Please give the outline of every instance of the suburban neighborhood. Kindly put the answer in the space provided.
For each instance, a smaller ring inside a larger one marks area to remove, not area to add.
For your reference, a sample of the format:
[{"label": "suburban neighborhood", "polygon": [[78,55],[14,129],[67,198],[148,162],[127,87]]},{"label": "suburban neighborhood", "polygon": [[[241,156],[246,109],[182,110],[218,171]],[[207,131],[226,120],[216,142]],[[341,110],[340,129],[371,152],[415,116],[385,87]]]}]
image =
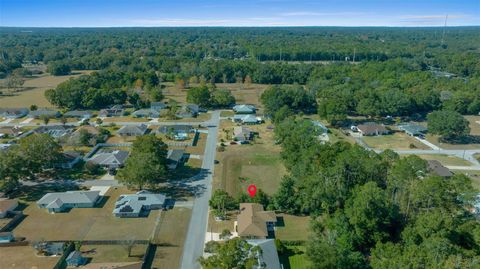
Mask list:
[{"label": "suburban neighborhood", "polygon": [[415,269],[480,268],[480,35],[478,6],[467,1],[414,2],[366,1],[229,1],[50,1],[40,4],[31,0],[19,1],[5,0],[0,9],[0,269],[201,269],[365,269],[408,268]]}]

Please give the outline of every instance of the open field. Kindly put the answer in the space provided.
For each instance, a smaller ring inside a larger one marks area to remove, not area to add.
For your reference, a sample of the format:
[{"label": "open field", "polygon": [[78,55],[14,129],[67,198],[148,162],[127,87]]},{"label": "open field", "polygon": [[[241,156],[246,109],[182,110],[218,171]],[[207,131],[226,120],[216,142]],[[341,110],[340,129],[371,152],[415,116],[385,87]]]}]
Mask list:
[{"label": "open field", "polygon": [[[363,136],[361,139],[369,146],[376,149],[383,149],[381,150],[390,149],[407,150],[412,148],[419,149],[431,149],[419,141],[403,133],[396,132],[390,135],[372,136]],[[410,147],[411,144],[415,147]]]},{"label": "open field", "polygon": [[441,148],[446,149],[460,149],[458,150],[467,149],[465,150],[472,149],[478,149],[480,148],[480,144],[457,144],[443,143],[439,141],[439,137],[438,135],[434,135],[428,134],[425,136],[428,141],[436,145]]},{"label": "open field", "polygon": [[287,250],[285,254],[279,256],[280,260],[280,261],[284,267],[284,269],[303,269],[308,268],[310,263],[307,259],[306,252],[306,247],[304,246],[287,246]]},{"label": "open field", "polygon": [[291,240],[295,241],[302,240],[307,240],[309,237],[309,233],[310,217],[306,216],[297,216],[286,214],[279,214],[276,216],[283,219],[283,225],[276,227],[275,232],[275,236],[277,239],[290,241]]},{"label": "open field", "polygon": [[30,107],[33,103],[39,107],[53,107],[47,100],[44,95],[44,92],[49,89],[54,88],[59,84],[71,78],[76,77],[93,72],[94,71],[73,71],[74,75],[62,76],[41,75],[26,80],[23,86],[26,89],[20,92],[16,92],[13,96],[4,96],[0,97],[0,107]]},{"label": "open field", "polygon": [[146,244],[135,244],[132,248],[131,252],[129,257],[128,254],[127,245],[82,245],[80,250],[85,253],[81,255],[86,258],[90,259],[90,263],[118,262],[134,262],[141,261],[145,253],[147,246]]},{"label": "open field", "polygon": [[418,154],[419,157],[426,160],[436,160],[440,162],[442,164],[446,166],[471,166],[471,163],[458,157],[445,155],[435,154],[436,155],[432,154],[431,155],[427,154]]},{"label": "open field", "polygon": [[179,268],[181,256],[183,252],[183,248],[192,210],[189,208],[178,207],[167,211],[162,212],[160,220],[159,229],[155,235],[154,239],[154,243],[158,244],[152,266],[152,268],[164,269]]},{"label": "open field", "polygon": [[[76,208],[64,213],[49,214],[46,209],[39,209],[35,203],[31,203],[24,211],[26,217],[14,230],[15,235],[25,237],[29,240],[38,240],[42,239],[49,240],[124,240],[128,239],[145,240],[150,238],[159,211],[151,211],[147,218],[116,218],[112,214],[115,202],[120,194],[133,193],[125,188],[111,188],[106,194],[103,201],[95,208]],[[142,226],[142,230],[137,228]]]},{"label": "open field", "polygon": [[34,269],[53,268],[58,261],[60,257],[37,257],[35,254],[35,249],[31,246],[18,246],[14,247],[4,247],[0,248],[0,253],[1,269]]},{"label": "open field", "polygon": [[279,153],[271,152],[261,146],[241,145],[229,146],[226,152],[222,153],[220,160],[222,170],[219,174],[215,173],[215,177],[217,177],[216,187],[221,188],[225,190],[235,197],[241,192],[245,191],[249,184],[254,184],[268,194],[273,194],[279,186],[282,177],[286,172],[280,158]]},{"label": "open field", "polygon": [[[268,88],[270,85],[260,84],[252,84],[230,83],[217,83],[216,85],[217,89],[226,89],[230,90],[232,94],[235,98],[237,103],[244,103],[253,104],[261,108],[261,104],[259,99],[264,90]],[[189,89],[177,89],[174,83],[170,82],[164,83],[166,87],[163,91],[164,96],[165,94],[165,99],[172,99],[180,103],[186,103],[186,95]],[[199,85],[191,85],[192,88]]]}]

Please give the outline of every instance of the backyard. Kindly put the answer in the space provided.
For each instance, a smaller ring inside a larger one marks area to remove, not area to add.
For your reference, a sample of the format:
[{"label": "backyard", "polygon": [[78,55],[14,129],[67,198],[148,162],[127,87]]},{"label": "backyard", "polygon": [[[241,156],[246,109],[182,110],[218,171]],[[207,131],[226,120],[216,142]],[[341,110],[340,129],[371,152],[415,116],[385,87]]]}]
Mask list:
[{"label": "backyard", "polygon": [[49,268],[53,268],[58,261],[60,257],[40,257],[35,255],[36,250],[31,246],[17,246],[13,247],[3,247],[0,249],[0,253],[1,269],[27,269],[34,268],[38,269]]}]

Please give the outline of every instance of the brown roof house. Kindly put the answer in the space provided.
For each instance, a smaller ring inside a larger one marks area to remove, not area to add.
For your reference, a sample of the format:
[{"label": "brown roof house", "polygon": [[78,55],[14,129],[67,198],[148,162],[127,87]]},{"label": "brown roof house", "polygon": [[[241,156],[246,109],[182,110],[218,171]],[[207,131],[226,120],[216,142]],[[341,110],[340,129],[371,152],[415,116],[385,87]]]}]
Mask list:
[{"label": "brown roof house", "polygon": [[451,177],[453,174],[448,168],[442,165],[439,161],[435,160],[429,160],[427,161],[428,165],[428,168],[430,172],[431,173],[438,176],[443,177]]},{"label": "brown roof house", "polygon": [[0,219],[3,218],[5,218],[7,216],[8,212],[13,211],[18,205],[18,201],[15,199],[2,199],[4,200],[0,200]]},{"label": "brown roof house", "polygon": [[261,238],[259,239],[267,238],[269,234],[269,231],[273,231],[276,221],[276,214],[272,211],[265,211],[262,205],[257,203],[240,203],[240,214],[238,215],[235,229],[240,237],[249,238]]},{"label": "brown roof house", "polygon": [[358,131],[364,136],[375,136],[387,134],[389,133],[389,131],[383,124],[379,124],[372,122],[366,122],[368,123],[361,124],[357,126]]}]

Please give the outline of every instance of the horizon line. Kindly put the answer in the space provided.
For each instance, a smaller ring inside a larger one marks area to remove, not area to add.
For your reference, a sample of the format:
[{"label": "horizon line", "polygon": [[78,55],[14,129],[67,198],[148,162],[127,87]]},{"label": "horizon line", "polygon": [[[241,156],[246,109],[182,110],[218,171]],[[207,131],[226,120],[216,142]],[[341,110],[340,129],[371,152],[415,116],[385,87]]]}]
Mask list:
[{"label": "horizon line", "polygon": [[472,24],[470,25],[449,25],[445,26],[441,25],[406,25],[402,26],[396,25],[358,25],[354,26],[334,25],[253,25],[249,26],[241,25],[230,25],[226,26],[218,25],[174,25],[152,26],[139,25],[137,26],[20,26],[0,25],[0,28],[33,28],[37,29],[46,28],[68,29],[77,28],[298,28],[321,27],[333,27],[356,28],[361,28],[370,27],[374,28],[378,27],[401,28],[443,28],[472,27],[480,27],[480,24]]}]

